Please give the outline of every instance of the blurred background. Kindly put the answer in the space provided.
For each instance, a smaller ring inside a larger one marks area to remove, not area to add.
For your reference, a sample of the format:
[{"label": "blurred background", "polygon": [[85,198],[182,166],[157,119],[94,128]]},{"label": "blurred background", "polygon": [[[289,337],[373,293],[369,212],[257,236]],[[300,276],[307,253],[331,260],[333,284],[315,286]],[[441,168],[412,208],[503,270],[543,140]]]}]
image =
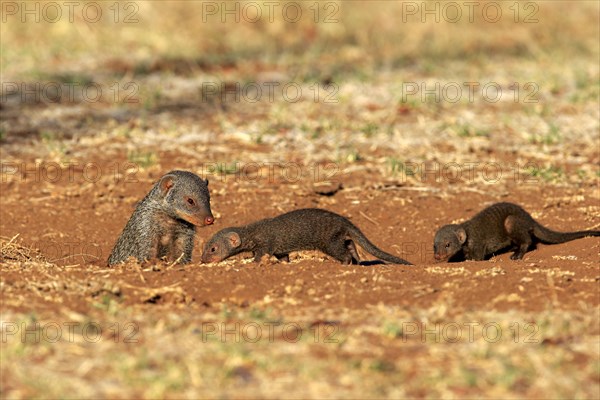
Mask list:
[{"label": "blurred background", "polygon": [[[150,2],[76,2],[67,4],[39,1],[30,3],[3,2],[1,31],[2,109],[0,128],[2,144],[25,139],[45,145],[36,150],[59,159],[64,158],[64,138],[84,136],[123,138],[138,151],[154,143],[134,142],[140,135],[158,131],[176,137],[189,133],[188,142],[216,145],[224,133],[251,144],[280,143],[282,151],[296,142],[296,149],[308,150],[308,160],[316,157],[314,143],[327,150],[322,158],[344,164],[383,155],[382,169],[393,172],[394,163],[407,161],[397,153],[410,151],[412,160],[427,161],[435,151],[454,142],[466,143],[510,150],[531,146],[530,159],[543,146],[555,146],[560,152],[566,136],[585,148],[597,134],[599,83],[598,2],[481,2],[321,1],[232,2],[188,1]],[[212,160],[220,157],[209,153],[203,157]],[[5,157],[13,153],[4,145]],[[595,151],[590,161],[599,161]]]},{"label": "blurred background", "polygon": [[4,2],[2,12],[2,58],[3,80],[40,79],[56,72],[85,74],[146,74],[160,71],[178,74],[208,71],[223,73],[233,69],[250,76],[266,69],[284,71],[297,80],[307,81],[322,79],[368,79],[383,71],[411,68],[430,73],[447,71],[450,62],[463,62],[475,66],[494,62],[499,70],[505,69],[510,60],[519,59],[536,60],[541,65],[560,65],[598,56],[598,3],[585,1],[519,2],[510,3],[481,1],[468,5],[453,2],[325,1],[276,2],[246,1],[237,2],[183,1],[155,2],[92,2],[84,1],[67,6],[54,2]]}]

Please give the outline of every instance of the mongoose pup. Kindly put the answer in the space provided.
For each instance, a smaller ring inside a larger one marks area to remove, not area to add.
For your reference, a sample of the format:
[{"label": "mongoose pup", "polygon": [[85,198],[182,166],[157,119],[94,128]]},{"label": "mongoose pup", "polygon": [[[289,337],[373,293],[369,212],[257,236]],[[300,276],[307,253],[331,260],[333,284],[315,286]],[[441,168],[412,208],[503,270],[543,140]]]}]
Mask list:
[{"label": "mongoose pup", "polygon": [[504,202],[494,204],[486,208],[467,221],[461,224],[452,224],[444,226],[437,231],[434,240],[434,256],[436,260],[445,261],[461,252],[466,260],[484,260],[487,256],[513,245],[514,252],[510,259],[521,259],[535,241],[551,244],[557,244],[589,236],[600,236],[600,231],[556,232],[544,227],[533,219],[530,214],[518,205]]},{"label": "mongoose pup", "polygon": [[202,257],[202,262],[217,262],[243,252],[253,252],[255,261],[259,261],[264,254],[273,255],[279,260],[289,261],[289,253],[293,251],[308,250],[319,250],[344,264],[359,263],[359,258],[354,242],[356,242],[372,255],[388,263],[411,265],[408,261],[384,252],[369,241],[361,231],[345,217],[323,209],[309,208],[292,211],[273,218],[261,220],[242,227],[231,227],[223,229],[214,235],[205,245]]},{"label": "mongoose pup", "polygon": [[174,170],[163,176],[137,206],[135,210],[118,239],[108,260],[109,266],[124,261],[131,255],[141,261],[154,258],[163,259],[173,261],[178,260],[181,264],[190,262],[193,248],[196,226],[211,225],[215,221],[210,208],[210,198],[208,188],[208,180],[203,180],[192,172]]}]

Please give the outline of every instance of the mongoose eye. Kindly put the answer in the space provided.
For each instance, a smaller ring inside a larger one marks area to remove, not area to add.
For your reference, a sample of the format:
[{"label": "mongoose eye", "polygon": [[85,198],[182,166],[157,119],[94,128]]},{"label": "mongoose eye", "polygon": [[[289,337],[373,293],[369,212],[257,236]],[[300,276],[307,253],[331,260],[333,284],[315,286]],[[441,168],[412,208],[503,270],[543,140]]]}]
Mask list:
[{"label": "mongoose eye", "polygon": [[188,204],[193,206],[195,205],[195,201],[191,198],[187,198],[187,202]]},{"label": "mongoose eye", "polygon": [[446,243],[445,247],[448,248],[450,248],[450,243]]},{"label": "mongoose eye", "polygon": [[215,251],[216,253],[216,247],[213,247],[209,250],[214,253]]}]

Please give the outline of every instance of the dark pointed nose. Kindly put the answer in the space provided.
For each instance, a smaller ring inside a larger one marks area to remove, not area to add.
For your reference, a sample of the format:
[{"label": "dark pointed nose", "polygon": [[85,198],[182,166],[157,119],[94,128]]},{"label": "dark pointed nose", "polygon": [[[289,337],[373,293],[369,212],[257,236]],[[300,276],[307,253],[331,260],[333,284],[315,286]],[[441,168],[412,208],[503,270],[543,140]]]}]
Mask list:
[{"label": "dark pointed nose", "polygon": [[214,217],[212,216],[208,216],[206,217],[205,217],[204,221],[205,225],[209,225],[213,224],[214,220]]}]

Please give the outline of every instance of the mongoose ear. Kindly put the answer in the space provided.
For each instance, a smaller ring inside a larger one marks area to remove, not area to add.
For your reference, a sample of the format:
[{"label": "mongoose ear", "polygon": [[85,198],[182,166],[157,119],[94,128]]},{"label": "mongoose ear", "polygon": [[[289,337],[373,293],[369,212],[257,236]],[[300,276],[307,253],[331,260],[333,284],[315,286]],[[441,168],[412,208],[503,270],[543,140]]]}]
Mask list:
[{"label": "mongoose ear", "polygon": [[456,235],[460,243],[460,244],[464,244],[466,242],[467,236],[466,231],[462,228],[458,228],[456,231]]},{"label": "mongoose ear", "polygon": [[209,182],[208,179],[205,179],[205,182],[208,187]]},{"label": "mongoose ear", "polygon": [[239,247],[241,244],[241,239],[239,235],[235,232],[231,232],[227,234],[227,239],[233,248]]},{"label": "mongoose ear", "polygon": [[161,180],[159,184],[160,189],[163,195],[166,195],[170,189],[174,186],[174,177],[171,175],[165,175]]}]

